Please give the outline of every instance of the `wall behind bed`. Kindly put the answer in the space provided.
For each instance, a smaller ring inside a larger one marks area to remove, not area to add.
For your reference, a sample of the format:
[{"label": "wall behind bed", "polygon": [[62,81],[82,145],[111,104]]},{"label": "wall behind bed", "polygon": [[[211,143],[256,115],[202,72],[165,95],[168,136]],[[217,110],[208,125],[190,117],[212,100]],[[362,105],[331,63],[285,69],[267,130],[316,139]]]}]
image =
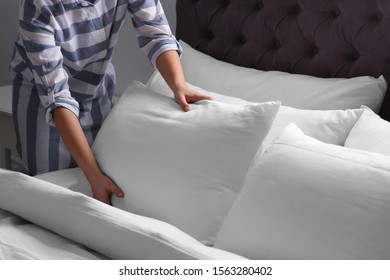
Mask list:
[{"label": "wall behind bed", "polygon": [[[129,16],[128,16],[122,28],[118,43],[113,60],[117,73],[117,82],[116,93],[122,93],[132,80],[137,80],[146,83],[153,71],[152,67],[144,54],[139,50]],[[175,34],[176,24],[176,9],[175,11],[176,0],[160,0],[169,21],[173,34]]]},{"label": "wall behind bed", "polygon": [[9,85],[11,81],[8,70],[8,65],[12,54],[13,44],[18,29],[17,25],[17,21],[19,1],[17,0],[0,0],[0,63],[0,86]]},{"label": "wall behind bed", "polygon": [[[113,61],[117,70],[117,93],[121,93],[132,80],[139,80],[145,83],[153,71],[151,66],[143,53],[139,49],[136,40],[134,32],[131,25],[130,17],[127,18],[122,28],[121,33],[114,57]],[[8,70],[8,65],[12,55],[12,51],[18,28],[17,23],[19,0],[0,0],[0,86],[7,85],[11,83]],[[161,0],[173,32],[175,34],[176,22],[176,14],[175,10],[176,0]]]}]

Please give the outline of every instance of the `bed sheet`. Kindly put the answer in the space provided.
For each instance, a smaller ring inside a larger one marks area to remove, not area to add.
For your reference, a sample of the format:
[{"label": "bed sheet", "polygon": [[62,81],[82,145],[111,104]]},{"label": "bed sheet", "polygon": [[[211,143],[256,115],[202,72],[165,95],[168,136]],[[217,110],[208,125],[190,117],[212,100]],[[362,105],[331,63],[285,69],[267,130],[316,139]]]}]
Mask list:
[{"label": "bed sheet", "polygon": [[76,167],[76,168],[65,169],[46,173],[37,175],[36,174],[35,178],[61,186],[69,189],[77,185],[80,168]]}]

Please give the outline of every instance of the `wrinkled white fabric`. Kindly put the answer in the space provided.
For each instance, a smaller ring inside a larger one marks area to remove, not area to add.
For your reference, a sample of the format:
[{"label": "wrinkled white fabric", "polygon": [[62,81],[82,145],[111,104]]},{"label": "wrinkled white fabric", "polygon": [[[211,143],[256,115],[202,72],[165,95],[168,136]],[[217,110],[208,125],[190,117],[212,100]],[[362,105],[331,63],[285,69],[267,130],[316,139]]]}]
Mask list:
[{"label": "wrinkled white fabric", "polygon": [[[92,198],[56,185],[19,173],[0,169],[0,208],[13,213],[39,226],[89,248],[111,259],[238,259],[242,257],[220,250],[205,246],[171,225],[152,219],[132,214],[102,203]],[[43,243],[55,238],[61,244],[61,239],[48,233],[41,234],[41,230],[32,229],[36,232],[32,235],[28,236],[22,233],[24,240],[44,238]],[[5,257],[34,258],[33,253],[23,252],[11,255],[4,253]],[[6,238],[11,237],[7,234],[15,231],[9,227],[5,232]],[[2,213],[2,221],[9,218],[9,213]],[[74,243],[64,242],[66,246],[75,246]],[[65,258],[73,258],[70,252]],[[60,244],[59,249],[63,249]]]},{"label": "wrinkled white fabric", "polygon": [[228,215],[217,238],[215,247],[230,251],[252,259],[390,259],[390,157],[324,143],[307,136],[294,124],[290,124],[283,131],[276,141],[254,165],[248,176],[244,187]]}]

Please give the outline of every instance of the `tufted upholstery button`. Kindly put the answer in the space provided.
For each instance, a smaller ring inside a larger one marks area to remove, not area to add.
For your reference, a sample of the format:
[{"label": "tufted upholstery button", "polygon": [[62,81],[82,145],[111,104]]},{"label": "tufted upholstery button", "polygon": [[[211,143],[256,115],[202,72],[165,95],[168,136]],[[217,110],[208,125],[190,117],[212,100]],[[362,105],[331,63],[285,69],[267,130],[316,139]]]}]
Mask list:
[{"label": "tufted upholstery button", "polygon": [[209,39],[213,39],[214,37],[214,35],[212,31],[210,31],[206,33],[206,38]]},{"label": "tufted upholstery button", "polygon": [[226,0],[226,5],[230,5],[231,3],[231,1],[230,0]]},{"label": "tufted upholstery button", "polygon": [[238,42],[243,45],[244,44],[245,44],[247,40],[246,39],[244,36],[240,36],[238,39]]},{"label": "tufted upholstery button", "polygon": [[376,21],[380,21],[383,20],[384,16],[383,14],[380,13],[376,14],[376,18],[375,16]]},{"label": "tufted upholstery button", "polygon": [[349,60],[352,62],[354,62],[360,58],[360,54],[356,51],[354,52],[349,56]]},{"label": "tufted upholstery button", "polygon": [[297,14],[301,12],[301,7],[298,5],[296,5],[293,9],[293,13]]},{"label": "tufted upholstery button", "polygon": [[335,18],[339,16],[341,13],[342,12],[338,9],[334,9],[336,10],[331,11],[331,15]]},{"label": "tufted upholstery button", "polygon": [[276,50],[280,48],[281,46],[280,42],[279,41],[275,41],[272,48]]},{"label": "tufted upholstery button", "polygon": [[308,54],[314,56],[319,52],[319,49],[316,47],[312,47],[312,48],[308,50]]},{"label": "tufted upholstery button", "polygon": [[264,6],[264,3],[261,1],[259,1],[257,7],[260,11]]}]

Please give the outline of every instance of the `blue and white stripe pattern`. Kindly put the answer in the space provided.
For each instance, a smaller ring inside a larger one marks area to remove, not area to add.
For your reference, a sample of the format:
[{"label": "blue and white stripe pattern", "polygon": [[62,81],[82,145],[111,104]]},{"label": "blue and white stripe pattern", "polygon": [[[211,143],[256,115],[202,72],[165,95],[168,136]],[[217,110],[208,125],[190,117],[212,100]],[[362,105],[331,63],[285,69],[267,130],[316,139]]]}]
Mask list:
[{"label": "blue and white stripe pattern", "polygon": [[111,109],[115,85],[115,73],[111,60],[119,31],[128,10],[137,35],[139,45],[154,66],[159,55],[168,50],[175,50],[181,52],[180,46],[172,34],[159,0],[96,0],[92,3],[85,0],[21,0],[19,20],[20,24],[20,34],[15,44],[14,55],[10,65],[11,75],[13,79],[13,112],[17,137],[17,148],[22,159],[31,174],[36,174],[69,167],[75,165],[62,142],[52,120],[52,110],[60,106],[71,110],[79,119],[89,143],[92,143],[104,119]]}]

